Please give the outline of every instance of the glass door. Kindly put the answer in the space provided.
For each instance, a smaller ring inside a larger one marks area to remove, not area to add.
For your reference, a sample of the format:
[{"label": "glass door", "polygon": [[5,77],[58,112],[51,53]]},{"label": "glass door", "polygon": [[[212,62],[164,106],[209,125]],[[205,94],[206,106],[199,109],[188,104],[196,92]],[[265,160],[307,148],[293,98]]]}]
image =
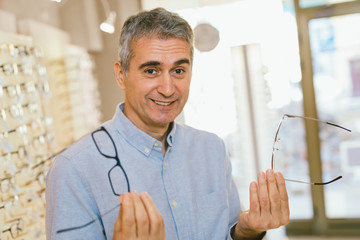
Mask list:
[{"label": "glass door", "polygon": [[327,181],[339,175],[343,178],[332,184],[319,188],[313,187],[311,191],[314,216],[310,221],[306,220],[293,221],[287,228],[289,234],[306,234],[347,236],[346,235],[360,236],[360,207],[357,201],[360,195],[359,187],[360,181],[360,95],[359,93],[360,75],[360,31],[358,27],[360,22],[360,1],[346,2],[306,8],[301,8],[301,1],[295,0],[294,4],[297,18],[302,74],[302,86],[304,98],[304,115],[317,118],[342,125],[352,130],[351,132],[321,124],[305,123],[309,169],[311,181],[319,181],[318,176],[322,176],[320,181]]},{"label": "glass door", "polygon": [[357,201],[360,197],[360,190],[357,190],[360,185],[360,28],[355,26],[360,26],[360,13],[338,16],[314,19],[309,21],[310,42],[312,59],[314,88],[316,100],[317,112],[319,117],[335,122],[341,123],[352,130],[350,134],[345,131],[332,131],[328,128],[319,128],[321,162],[323,175],[323,180],[339,175],[344,176],[340,183],[328,188],[324,188],[325,204],[325,209],[326,217],[331,218],[360,218],[360,206]]}]

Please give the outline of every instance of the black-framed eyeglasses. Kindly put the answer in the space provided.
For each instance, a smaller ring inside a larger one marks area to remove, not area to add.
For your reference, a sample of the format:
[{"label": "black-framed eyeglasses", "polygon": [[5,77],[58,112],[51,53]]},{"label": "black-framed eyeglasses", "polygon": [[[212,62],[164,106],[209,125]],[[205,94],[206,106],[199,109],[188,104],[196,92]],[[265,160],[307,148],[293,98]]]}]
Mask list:
[{"label": "black-framed eyeglasses", "polygon": [[[346,131],[351,133],[351,130],[349,129],[334,123],[326,121],[323,121],[313,118],[301,116],[287,114],[283,114],[283,115],[279,123],[276,131],[274,140],[273,147],[271,162],[271,169],[273,169],[274,171],[275,165],[275,153],[280,149],[276,146],[280,139],[278,136],[283,122],[285,118],[285,117],[292,118],[298,118],[306,120],[310,120],[330,125]],[[327,182],[309,182],[296,180],[290,179],[285,178],[286,181],[316,185],[324,185],[329,184],[338,180],[342,178],[342,176],[339,176]]]},{"label": "black-framed eyeglasses", "polygon": [[[104,127],[100,127],[100,128],[92,132],[91,135],[94,143],[99,153],[104,157],[116,160],[116,164],[109,170],[108,175],[109,182],[114,195],[118,196],[127,192],[130,192],[130,184],[126,172],[121,164],[117,149],[115,143],[113,139],[109,133]],[[98,217],[93,219],[87,223],[80,226],[73,227],[59,230],[58,229],[57,233],[62,233],[83,228],[90,225],[95,222],[101,219],[101,218],[119,207],[120,203],[115,206]],[[119,178],[123,178],[126,186],[124,192],[124,187],[119,187],[120,184],[118,180]],[[113,181],[115,179],[118,181]]]},{"label": "black-framed eyeglasses", "polygon": [[[101,127],[97,130],[93,131],[91,135],[96,147],[100,154],[107,158],[116,160],[116,164],[109,170],[108,175],[109,180],[111,188],[114,194],[114,195],[118,196],[125,193],[130,191],[130,186],[128,178],[126,172],[121,164],[120,159],[118,155],[117,149],[113,139],[109,133],[104,127]],[[119,180],[114,184],[113,179],[118,179],[119,177],[125,179],[126,185],[126,192],[119,186]],[[110,147],[112,143],[112,148]]]}]

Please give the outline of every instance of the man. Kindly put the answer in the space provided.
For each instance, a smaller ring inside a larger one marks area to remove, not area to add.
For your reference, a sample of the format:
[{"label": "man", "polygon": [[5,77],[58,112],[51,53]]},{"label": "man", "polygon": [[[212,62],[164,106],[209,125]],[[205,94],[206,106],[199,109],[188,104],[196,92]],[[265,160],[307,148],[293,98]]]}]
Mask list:
[{"label": "man", "polygon": [[159,8],[129,18],[124,24],[120,38],[119,61],[114,64],[115,77],[120,88],[125,91],[125,102],[118,107],[113,119],[103,124],[101,128],[74,144],[56,158],[49,172],[47,180],[47,208],[46,227],[48,239],[172,239],[262,239],[267,229],[276,228],[289,222],[289,212],[284,176],[271,170],[258,174],[258,183],[252,182],[250,186],[250,207],[248,211],[241,212],[237,191],[231,176],[231,165],[227,156],[223,141],[213,134],[191,128],[174,122],[175,118],[180,114],[188,98],[193,62],[193,33],[188,23],[177,15]]}]

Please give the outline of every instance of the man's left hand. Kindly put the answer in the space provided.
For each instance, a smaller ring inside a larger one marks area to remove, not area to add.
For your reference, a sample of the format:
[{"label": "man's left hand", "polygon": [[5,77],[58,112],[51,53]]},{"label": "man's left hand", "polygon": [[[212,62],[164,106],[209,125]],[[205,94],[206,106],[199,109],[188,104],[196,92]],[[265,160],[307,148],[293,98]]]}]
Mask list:
[{"label": "man's left hand", "polygon": [[267,230],[276,228],[289,223],[289,205],[284,176],[279,172],[275,174],[273,170],[269,169],[266,173],[262,172],[258,173],[258,185],[255,181],[250,184],[250,209],[241,213],[239,217],[238,222],[233,232],[232,237],[235,239],[256,239],[262,235]]}]

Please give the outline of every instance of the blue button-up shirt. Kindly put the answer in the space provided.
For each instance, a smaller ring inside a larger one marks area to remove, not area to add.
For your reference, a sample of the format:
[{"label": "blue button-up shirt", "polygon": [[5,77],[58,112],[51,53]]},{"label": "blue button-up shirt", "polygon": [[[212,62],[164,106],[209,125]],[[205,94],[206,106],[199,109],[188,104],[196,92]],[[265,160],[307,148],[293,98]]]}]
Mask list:
[{"label": "blue button-up shirt", "polygon": [[[240,204],[237,191],[231,176],[231,165],[223,141],[216,135],[176,123],[172,123],[172,129],[167,138],[168,147],[165,157],[162,152],[162,143],[140,130],[128,120],[122,111],[124,104],[118,107],[113,119],[103,124],[113,138],[117,148],[120,161],[129,179],[130,187],[139,193],[145,191],[149,193],[164,219],[167,240],[183,239],[230,239],[229,233],[231,228],[237,221],[240,212]],[[71,146],[54,160],[47,177],[46,196],[46,230],[48,239],[112,239],[114,224],[118,215],[119,207],[119,199],[113,192],[109,179],[109,171],[116,163],[115,159],[107,158],[100,154],[90,134]],[[127,191],[124,175],[111,172],[112,183],[113,187],[122,192]],[[102,144],[101,138],[96,140],[102,151],[114,151],[106,148],[113,148],[111,144]],[[62,229],[81,226],[90,223],[85,227],[61,233],[56,232]]]}]

